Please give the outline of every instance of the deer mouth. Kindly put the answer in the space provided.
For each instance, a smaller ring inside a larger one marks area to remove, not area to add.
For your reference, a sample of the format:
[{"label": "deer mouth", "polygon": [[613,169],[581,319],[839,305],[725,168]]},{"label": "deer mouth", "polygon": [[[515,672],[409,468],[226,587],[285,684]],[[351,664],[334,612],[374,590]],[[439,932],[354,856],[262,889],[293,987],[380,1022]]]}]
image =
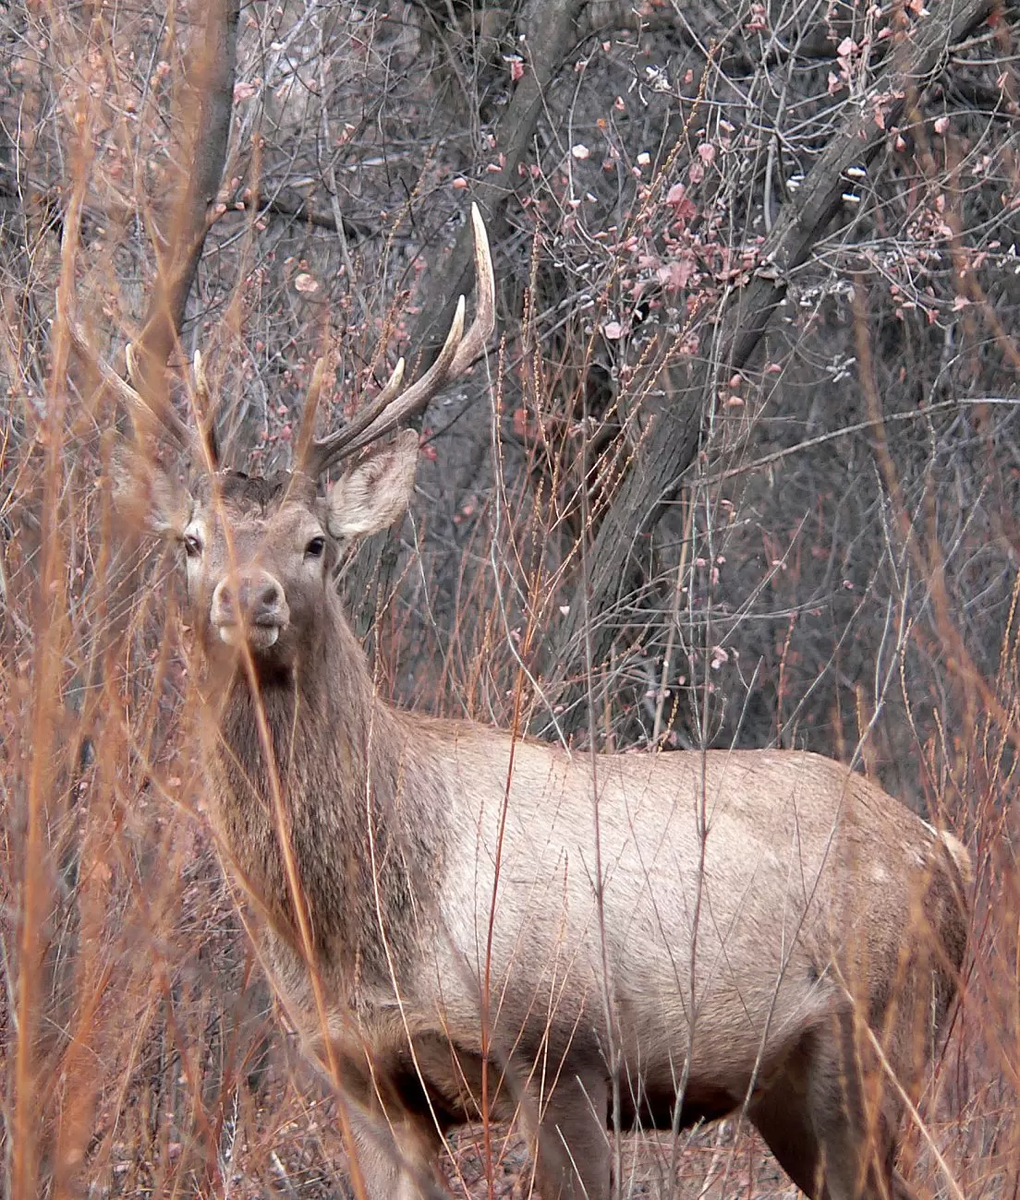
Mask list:
[{"label": "deer mouth", "polygon": [[247,625],[232,623],[218,624],[218,633],[221,641],[233,647],[240,647],[246,644],[253,651],[261,652],[269,649],[275,645],[278,640],[282,627],[277,621]]}]

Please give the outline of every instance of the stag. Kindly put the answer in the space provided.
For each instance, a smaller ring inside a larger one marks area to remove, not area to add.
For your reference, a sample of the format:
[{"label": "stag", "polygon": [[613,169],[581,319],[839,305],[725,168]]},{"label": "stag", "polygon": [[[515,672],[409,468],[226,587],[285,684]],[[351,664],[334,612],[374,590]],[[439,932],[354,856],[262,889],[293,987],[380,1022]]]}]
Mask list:
[{"label": "stag", "polygon": [[[573,752],[464,720],[439,720],[393,708],[376,695],[364,650],[344,617],[333,579],[339,554],[353,539],[385,529],[402,516],[412,494],[419,438],[399,425],[478,358],[494,330],[494,282],[484,224],[474,210],[478,311],[466,333],[463,296],[438,360],[416,383],[404,388],[402,360],[373,404],[321,440],[310,430],[323,372],[316,370],[292,470],[255,477],[219,467],[213,437],[170,415],[163,424],[196,466],[188,489],[148,457],[138,438],[119,453],[114,477],[118,500],[181,548],[197,648],[208,808],[226,865],[252,905],[262,958],[290,1019],[339,1089],[356,1185],[371,1200],[410,1200],[438,1194],[437,1156],[448,1128],[467,1121],[519,1119],[529,1134],[536,1188],[545,1200],[605,1200],[613,1187],[612,1129],[678,1129],[740,1110],[754,1123],[795,1184],[812,1198],[904,1200],[914,1194],[895,1166],[902,1116],[915,1107],[931,1057],[945,1031],[965,949],[969,868],[966,849],[848,767],[809,753],[760,750],[603,755]],[[155,406],[123,380],[116,385],[141,424],[152,421]],[[347,459],[346,470],[328,492],[319,485],[326,470]],[[196,355],[196,387],[209,391]]]}]

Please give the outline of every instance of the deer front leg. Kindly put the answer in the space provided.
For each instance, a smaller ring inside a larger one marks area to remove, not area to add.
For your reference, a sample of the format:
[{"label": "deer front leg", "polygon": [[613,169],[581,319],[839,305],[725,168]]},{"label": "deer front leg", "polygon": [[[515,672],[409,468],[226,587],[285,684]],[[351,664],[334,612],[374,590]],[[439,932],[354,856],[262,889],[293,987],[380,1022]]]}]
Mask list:
[{"label": "deer front leg", "polygon": [[435,1168],[441,1139],[433,1124],[425,1119],[407,1111],[385,1111],[380,1107],[366,1110],[355,1102],[349,1102],[347,1108],[357,1161],[365,1186],[366,1200],[446,1200],[447,1194],[438,1184]]},{"label": "deer front leg", "polygon": [[599,1072],[585,1072],[568,1075],[565,1071],[551,1095],[538,1110],[538,1127],[533,1137],[536,1181],[542,1200],[608,1200],[611,1188],[611,1156],[607,1130],[609,1092],[607,1079]]}]

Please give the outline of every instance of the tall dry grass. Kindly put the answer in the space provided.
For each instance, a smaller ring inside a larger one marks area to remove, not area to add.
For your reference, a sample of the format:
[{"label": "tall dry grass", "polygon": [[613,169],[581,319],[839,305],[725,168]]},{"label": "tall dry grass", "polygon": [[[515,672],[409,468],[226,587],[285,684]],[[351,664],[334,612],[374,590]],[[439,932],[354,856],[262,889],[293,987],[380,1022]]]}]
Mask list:
[{"label": "tall dry grass", "polygon": [[[3,735],[0,1052],[3,1069],[3,1188],[12,1197],[91,1195],[326,1196],[343,1187],[343,1154],[329,1094],[289,1048],[213,853],[202,810],[202,781],[189,728],[193,716],[183,649],[188,637],[173,560],[127,539],[135,573],[130,594],[111,586],[126,539],[107,506],[103,469],[105,400],[69,389],[59,347],[52,356],[46,396],[11,415],[7,430],[2,689]],[[1016,613],[1001,649],[999,673],[979,686],[988,701],[969,737],[941,728],[914,747],[928,811],[966,836],[977,864],[973,925],[962,998],[949,1044],[937,1060],[904,1152],[922,1197],[949,1195],[936,1149],[967,1199],[1012,1197],[1020,1186],[1018,1108],[1020,871],[1016,860],[1015,743],[1020,693]],[[504,719],[517,663],[500,617],[511,591],[480,545],[466,557],[458,592],[462,619],[450,630],[421,632],[423,609],[399,602],[388,609],[381,633],[380,687],[400,674],[400,651],[416,638],[433,647],[415,655],[418,706]],[[683,1137],[679,1155],[664,1137],[628,1142],[626,1193],[710,1197],[789,1194],[789,1183],[747,1129],[733,1121]],[[520,1186],[521,1146],[499,1130],[495,1171],[486,1172],[476,1133],[458,1137],[450,1165],[452,1184],[475,1194],[512,1194]],[[409,557],[408,577],[423,566]]]},{"label": "tall dry grass", "polygon": [[[43,52],[21,64],[26,137],[64,148],[60,213],[26,204],[22,247],[0,297],[0,356],[7,389],[0,446],[2,548],[0,647],[0,1191],[14,1200],[77,1196],[321,1197],[343,1194],[344,1158],[331,1095],[290,1045],[223,879],[205,821],[185,652],[189,634],[175,564],[112,515],[106,481],[116,415],[112,401],[70,352],[67,318],[82,319],[110,355],[134,331],[154,269],[148,249],[117,205],[152,193],[171,154],[161,139],[167,99],[153,93],[142,112],[118,90],[134,69],[129,28],[105,51],[81,55],[74,27],[34,16],[24,38]],[[1020,726],[1020,622],[1012,607],[990,670],[929,644],[933,702],[922,713],[904,684],[898,768],[912,780],[911,800],[966,839],[975,860],[974,917],[962,997],[948,1045],[938,1057],[903,1151],[920,1196],[999,1200],[1020,1196],[1020,827],[1015,796]],[[522,455],[496,446],[489,495],[475,497],[449,572],[450,545],[431,541],[430,493],[443,469],[423,466],[421,501],[405,529],[395,591],[378,594],[373,638],[378,685],[384,693],[423,710],[509,723],[523,664],[533,666],[548,622],[570,593],[569,521],[547,490],[536,498],[531,479],[546,468],[533,442]],[[735,1120],[680,1137],[628,1139],[623,1195],[672,1195],[684,1199],[791,1195],[789,1182],[744,1123]],[[240,350],[247,321],[272,323],[260,295],[268,254],[243,216],[214,249],[194,313],[196,328],[221,345],[233,393],[266,382]],[[457,1136],[447,1168],[452,1187],[475,1196],[521,1194],[523,1150],[513,1131],[496,1130],[487,1156],[478,1130]],[[693,491],[679,525],[689,539],[669,595],[704,569],[698,554],[746,551],[711,481]],[[630,659],[598,684],[599,730],[606,744],[626,745],[617,685],[643,676]],[[385,296],[375,318],[352,323],[347,365],[370,360],[369,335],[396,324]],[[944,647],[970,614],[950,598],[937,616]],[[858,752],[834,717],[829,751],[849,760]],[[789,694],[778,671],[776,729],[803,697]],[[523,385],[537,408],[556,401],[534,372]],[[510,367],[500,358],[494,368],[494,395],[511,394]],[[316,349],[311,332],[287,383],[302,377]],[[368,259],[355,265],[381,296],[385,291]],[[928,552],[929,591],[939,595],[938,557]],[[857,723],[865,752],[874,712],[860,711]],[[35,85],[56,62],[64,73],[47,89]],[[710,640],[697,647],[708,683]],[[755,621],[754,591],[737,620]],[[908,655],[897,646],[896,670],[910,671]],[[285,420],[270,412],[271,432],[279,435]],[[957,1183],[952,1193],[939,1158]]]}]

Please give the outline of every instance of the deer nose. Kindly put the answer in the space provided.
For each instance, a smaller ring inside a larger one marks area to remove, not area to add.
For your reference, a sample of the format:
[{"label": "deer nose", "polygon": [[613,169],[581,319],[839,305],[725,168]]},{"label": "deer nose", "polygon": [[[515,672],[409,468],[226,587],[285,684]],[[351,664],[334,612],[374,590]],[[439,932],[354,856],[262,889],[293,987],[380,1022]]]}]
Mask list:
[{"label": "deer nose", "polygon": [[263,569],[252,567],[222,579],[215,588],[212,599],[211,622],[222,630],[242,625],[252,628],[283,627],[289,618],[283,587],[273,576]]}]

